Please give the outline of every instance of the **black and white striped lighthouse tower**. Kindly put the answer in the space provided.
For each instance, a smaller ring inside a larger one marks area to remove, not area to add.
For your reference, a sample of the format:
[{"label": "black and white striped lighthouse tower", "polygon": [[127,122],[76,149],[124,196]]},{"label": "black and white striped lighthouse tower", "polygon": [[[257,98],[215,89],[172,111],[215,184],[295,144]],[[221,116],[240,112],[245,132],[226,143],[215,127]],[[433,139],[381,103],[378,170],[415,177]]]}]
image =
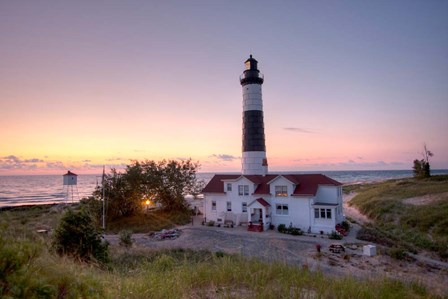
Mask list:
[{"label": "black and white striped lighthouse tower", "polygon": [[240,76],[240,82],[242,86],[243,96],[243,115],[242,166],[242,173],[246,175],[266,175],[268,171],[268,167],[266,153],[263,114],[262,91],[262,85],[264,81],[264,77],[257,68],[257,61],[250,54],[250,58],[246,60],[244,73]]}]

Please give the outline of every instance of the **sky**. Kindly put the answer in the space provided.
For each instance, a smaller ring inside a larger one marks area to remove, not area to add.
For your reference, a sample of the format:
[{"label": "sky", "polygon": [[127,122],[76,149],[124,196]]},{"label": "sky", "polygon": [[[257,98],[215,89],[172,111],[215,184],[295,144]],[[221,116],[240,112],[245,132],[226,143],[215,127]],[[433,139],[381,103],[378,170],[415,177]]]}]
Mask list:
[{"label": "sky", "polygon": [[203,1],[197,0],[183,1],[18,1],[0,0],[0,175],[29,174],[60,174],[70,170],[77,173],[100,173],[104,164],[108,168],[120,168],[134,160],[191,159],[200,163],[202,172],[232,172],[241,170],[242,94],[239,78],[244,69],[244,62],[252,53],[264,75],[263,98],[267,154],[270,171],[376,170],[411,169],[414,159],[421,159],[424,143],[435,154],[430,161],[433,169],[448,169],[448,1],[381,0],[375,1]]}]

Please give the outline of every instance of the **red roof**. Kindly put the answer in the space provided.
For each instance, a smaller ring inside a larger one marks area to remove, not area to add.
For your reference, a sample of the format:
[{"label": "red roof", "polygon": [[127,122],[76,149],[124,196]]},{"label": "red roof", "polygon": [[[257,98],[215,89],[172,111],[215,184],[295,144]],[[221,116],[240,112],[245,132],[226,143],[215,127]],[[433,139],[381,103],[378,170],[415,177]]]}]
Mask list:
[{"label": "red roof", "polygon": [[67,172],[67,173],[62,176],[66,176],[71,175],[77,176],[77,174],[73,173],[70,171]]},{"label": "red roof", "polygon": [[269,194],[269,182],[280,176],[281,176],[292,182],[296,187],[292,194],[294,196],[301,196],[308,195],[315,196],[319,185],[339,186],[343,184],[322,174],[270,174],[265,176],[259,175],[215,175],[203,190],[203,193],[225,193],[223,180],[233,180],[242,176],[248,179],[252,182],[257,185],[254,194]]},{"label": "red roof", "polygon": [[242,175],[215,175],[209,182],[205,187],[202,192],[205,193],[225,193],[224,190],[224,185],[223,180],[230,180],[239,178]]},{"label": "red roof", "polygon": [[255,200],[265,207],[267,207],[271,206],[269,203],[262,198],[259,198]]}]

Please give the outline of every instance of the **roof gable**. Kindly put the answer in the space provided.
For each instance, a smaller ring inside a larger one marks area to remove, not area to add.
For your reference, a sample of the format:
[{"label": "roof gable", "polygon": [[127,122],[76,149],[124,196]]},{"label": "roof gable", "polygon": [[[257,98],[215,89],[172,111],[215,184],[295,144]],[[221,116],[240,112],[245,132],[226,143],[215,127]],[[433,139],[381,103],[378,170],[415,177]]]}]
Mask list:
[{"label": "roof gable", "polygon": [[225,193],[224,190],[224,185],[223,180],[234,180],[240,177],[241,175],[236,174],[238,175],[215,175],[204,188],[202,191],[204,193]]},{"label": "roof gable", "polygon": [[342,185],[342,184],[324,175],[320,174],[307,174],[298,176],[299,181],[300,179],[300,184],[297,185],[292,195],[299,196],[303,196],[308,195],[315,196],[320,185],[338,186]]},{"label": "roof gable", "polygon": [[262,198],[259,198],[255,200],[248,204],[250,205],[247,206],[252,206],[253,204],[258,203],[264,207],[269,207],[271,206],[267,201]]},{"label": "roof gable", "polygon": [[70,171],[67,172],[67,173],[62,176],[76,176],[78,175]]}]

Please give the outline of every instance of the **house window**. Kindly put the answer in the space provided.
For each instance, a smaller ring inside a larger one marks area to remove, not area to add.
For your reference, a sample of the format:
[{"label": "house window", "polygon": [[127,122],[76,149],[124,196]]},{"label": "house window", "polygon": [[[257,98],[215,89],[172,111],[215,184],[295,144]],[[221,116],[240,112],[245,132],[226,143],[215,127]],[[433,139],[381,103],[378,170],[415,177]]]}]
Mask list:
[{"label": "house window", "polygon": [[247,202],[242,202],[242,211],[243,213],[247,212]]},{"label": "house window", "polygon": [[212,201],[212,205],[211,209],[214,211],[216,211],[216,201]]},{"label": "house window", "polygon": [[232,191],[232,184],[231,183],[227,183],[227,191]]},{"label": "house window", "polygon": [[317,220],[317,218],[326,219],[332,219],[332,210],[330,209],[321,209],[315,208],[314,211],[314,215]]},{"label": "house window", "polygon": [[231,204],[231,202],[227,202],[227,211],[230,211],[228,212],[232,211]]},{"label": "house window", "polygon": [[286,197],[288,196],[287,191],[287,186],[275,186],[275,196],[280,197]]},{"label": "house window", "polygon": [[276,207],[276,214],[279,215],[288,215],[289,213],[288,209],[288,205],[284,204],[277,204]]},{"label": "house window", "polygon": [[247,185],[239,185],[238,188],[238,194],[241,195],[249,195],[249,186]]}]

